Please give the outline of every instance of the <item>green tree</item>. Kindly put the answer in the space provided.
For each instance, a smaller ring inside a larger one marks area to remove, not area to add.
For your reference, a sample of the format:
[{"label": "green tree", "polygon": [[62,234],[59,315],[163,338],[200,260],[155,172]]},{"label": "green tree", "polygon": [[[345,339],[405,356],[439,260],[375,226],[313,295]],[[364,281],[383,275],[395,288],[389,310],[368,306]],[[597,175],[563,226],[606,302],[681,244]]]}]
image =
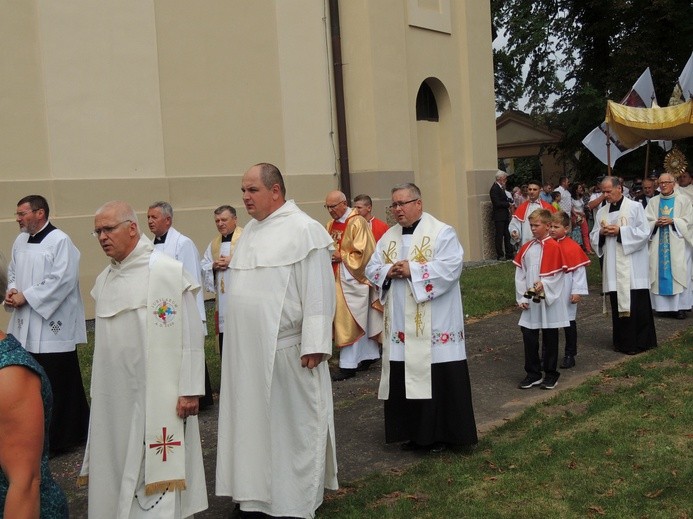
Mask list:
[{"label": "green tree", "polygon": [[[581,143],[582,139],[603,120],[607,99],[620,101],[644,70],[650,66],[659,105],[666,106],[676,81],[693,50],[693,3],[689,0],[491,0],[494,30],[508,42],[494,51],[497,110],[516,109],[522,99],[531,115],[547,126],[559,129],[566,135],[557,150],[563,158],[574,163],[579,179],[590,180],[606,172],[606,168]],[[635,177],[643,175],[646,151],[645,147],[620,158],[615,168],[619,175]],[[663,152],[656,146],[650,146],[650,168],[662,163]],[[677,143],[693,162],[691,138]]]}]

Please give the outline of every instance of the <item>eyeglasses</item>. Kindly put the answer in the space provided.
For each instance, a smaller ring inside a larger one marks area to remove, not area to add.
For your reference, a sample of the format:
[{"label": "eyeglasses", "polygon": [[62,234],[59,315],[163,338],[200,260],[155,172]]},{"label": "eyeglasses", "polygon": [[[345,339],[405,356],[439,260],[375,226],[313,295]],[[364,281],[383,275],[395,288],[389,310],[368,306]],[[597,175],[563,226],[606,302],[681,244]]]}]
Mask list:
[{"label": "eyeglasses", "polygon": [[117,227],[127,222],[132,223],[132,220],[124,220],[112,226],[103,227],[94,229],[91,235],[97,238],[99,238],[102,233],[107,235],[107,236],[113,233]]},{"label": "eyeglasses", "polygon": [[407,201],[401,202],[394,202],[389,206],[391,210],[395,210],[401,208],[410,203],[420,200],[419,198],[415,198],[417,199],[412,199]]},{"label": "eyeglasses", "polygon": [[675,182],[673,181],[659,181],[660,186],[662,184],[672,184]]},{"label": "eyeglasses", "polygon": [[325,209],[330,210],[334,209],[343,203],[346,203],[346,201],[341,201],[336,204],[332,205],[329,205],[325,204],[324,207]]},{"label": "eyeglasses", "polygon": [[28,214],[33,213],[37,211],[32,209],[32,210],[21,212],[17,212],[15,213],[16,217],[21,218],[22,218]]}]

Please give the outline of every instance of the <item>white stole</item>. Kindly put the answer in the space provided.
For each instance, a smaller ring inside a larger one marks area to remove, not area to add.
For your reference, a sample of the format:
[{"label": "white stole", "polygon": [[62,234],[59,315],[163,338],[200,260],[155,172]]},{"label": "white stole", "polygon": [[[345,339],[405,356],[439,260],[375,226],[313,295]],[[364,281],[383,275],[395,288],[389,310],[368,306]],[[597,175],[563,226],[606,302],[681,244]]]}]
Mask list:
[{"label": "white stole", "polygon": [[[616,242],[615,247],[615,253],[617,298],[619,317],[629,317],[631,304],[630,292],[631,272],[631,265],[630,260],[624,252],[622,244]],[[629,203],[631,202],[624,198],[617,214],[609,212],[610,204],[605,206],[599,210],[606,213],[599,223],[617,224],[620,228],[629,224]],[[607,261],[603,262],[602,274],[605,279],[606,275]],[[616,218],[614,221],[614,214],[616,214]]]},{"label": "white stole", "polygon": [[146,423],[145,428],[145,491],[147,495],[168,490],[182,490],[186,489],[184,425],[184,420],[178,417],[176,411],[179,389],[177,376],[171,377],[171,373],[179,374],[182,355],[183,333],[182,311],[183,267],[180,263],[155,250],[150,257],[150,270],[147,305]]},{"label": "white stole", "polygon": [[[405,390],[407,399],[432,399],[431,368],[432,361],[431,340],[431,300],[418,302],[414,299],[413,289],[405,290],[405,345],[404,349],[405,367]],[[407,260],[425,265],[434,255],[437,236],[444,227],[443,223],[424,213],[412,236]],[[379,399],[389,398],[389,344],[391,333],[392,298],[389,293],[385,299],[384,322],[385,337],[383,343],[383,354],[382,373],[379,391]],[[400,257],[402,249],[402,240],[401,227],[399,227],[383,252],[385,263],[393,263]],[[386,240],[391,236],[385,235]]]}]

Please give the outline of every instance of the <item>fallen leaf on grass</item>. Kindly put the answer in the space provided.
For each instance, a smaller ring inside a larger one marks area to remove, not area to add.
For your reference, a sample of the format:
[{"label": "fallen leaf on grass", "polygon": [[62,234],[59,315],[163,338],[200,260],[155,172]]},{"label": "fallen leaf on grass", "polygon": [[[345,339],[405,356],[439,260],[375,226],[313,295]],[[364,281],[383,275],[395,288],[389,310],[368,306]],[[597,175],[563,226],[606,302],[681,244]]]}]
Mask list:
[{"label": "fallen leaf on grass", "polygon": [[663,492],[665,490],[661,489],[658,489],[658,490],[648,493],[645,494],[645,497],[652,499],[659,497]]},{"label": "fallen leaf on grass", "polygon": [[346,486],[348,487],[341,487],[337,490],[325,493],[324,498],[325,501],[330,501],[334,500],[339,499],[355,492],[357,489],[356,487],[352,487]]},{"label": "fallen leaf on grass", "polygon": [[393,506],[398,501],[404,499],[410,500],[416,502],[424,502],[428,500],[428,495],[418,493],[412,494],[397,491],[382,496],[383,497],[368,505],[369,508],[373,508],[381,506]]},{"label": "fallen leaf on grass", "polygon": [[588,508],[588,512],[593,513],[591,514],[605,515],[605,511],[602,507],[595,505],[593,505]]}]

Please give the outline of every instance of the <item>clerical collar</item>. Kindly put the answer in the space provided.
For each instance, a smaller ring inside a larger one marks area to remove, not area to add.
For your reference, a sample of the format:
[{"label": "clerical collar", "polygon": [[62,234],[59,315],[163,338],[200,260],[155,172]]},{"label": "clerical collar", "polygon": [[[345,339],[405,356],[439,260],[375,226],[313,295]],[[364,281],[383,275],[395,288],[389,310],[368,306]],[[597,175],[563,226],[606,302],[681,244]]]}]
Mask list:
[{"label": "clerical collar", "polygon": [[165,243],[168,232],[165,233],[159,237],[155,237],[154,242],[155,246],[157,244],[161,244]]},{"label": "clerical collar", "polygon": [[221,242],[231,242],[233,234],[233,230],[232,232],[225,236],[222,235]]},{"label": "clerical collar", "polygon": [[614,212],[620,210],[624,197],[621,197],[617,202],[613,203],[610,204],[610,207],[609,212]]},{"label": "clerical collar", "polygon": [[402,229],[402,233],[403,235],[408,234],[413,234],[415,230],[419,223],[420,223],[421,219],[419,219],[410,226],[408,227],[403,227]]},{"label": "clerical collar", "polygon": [[350,207],[347,207],[343,215],[339,218],[335,220],[336,222],[341,223],[345,223],[352,211]]},{"label": "clerical collar", "polygon": [[50,222],[47,222],[41,230],[35,234],[30,236],[27,243],[36,244],[41,243],[44,238],[51,232],[56,229]]}]

